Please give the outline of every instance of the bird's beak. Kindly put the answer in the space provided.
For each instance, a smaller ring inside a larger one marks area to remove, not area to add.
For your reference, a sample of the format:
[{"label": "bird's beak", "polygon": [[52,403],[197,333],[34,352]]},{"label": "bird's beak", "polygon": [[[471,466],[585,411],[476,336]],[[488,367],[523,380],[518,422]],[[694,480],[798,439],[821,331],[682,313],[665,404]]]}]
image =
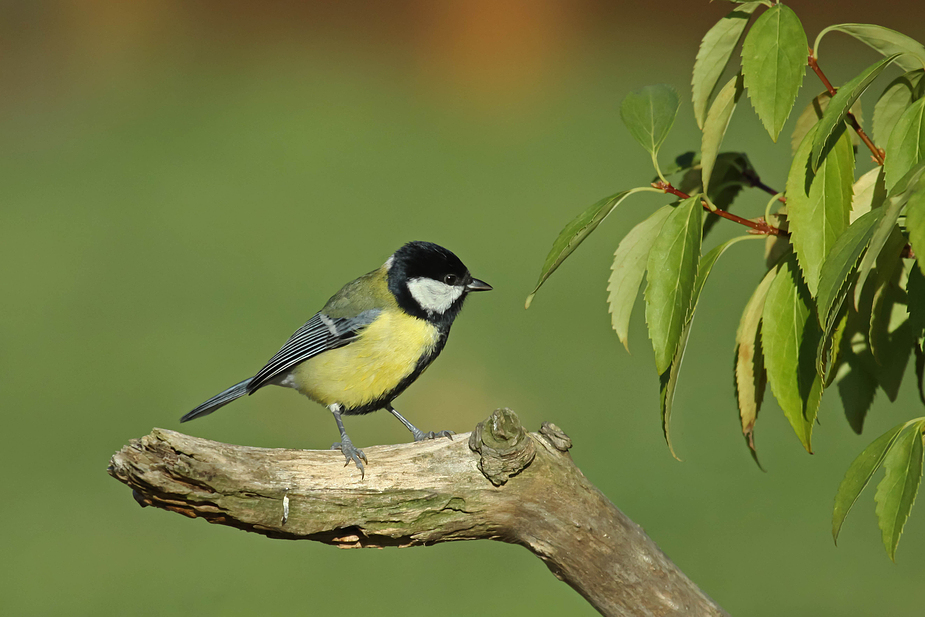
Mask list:
[{"label": "bird's beak", "polygon": [[466,286],[466,290],[471,292],[474,291],[486,291],[491,290],[494,288],[487,283],[478,279],[472,278],[470,282]]}]

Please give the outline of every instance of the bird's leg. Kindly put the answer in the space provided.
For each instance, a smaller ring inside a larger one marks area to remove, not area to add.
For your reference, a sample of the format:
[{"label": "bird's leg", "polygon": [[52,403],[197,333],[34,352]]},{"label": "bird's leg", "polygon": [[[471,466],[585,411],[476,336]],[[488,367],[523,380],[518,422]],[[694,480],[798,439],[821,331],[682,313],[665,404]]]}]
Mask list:
[{"label": "bird's leg", "polygon": [[363,451],[355,447],[347,434],[341,417],[340,406],[336,404],[332,404],[329,408],[333,415],[337,424],[340,433],[341,441],[332,445],[331,450],[339,449],[344,455],[346,459],[345,466],[353,461],[361,473],[361,479],[366,477],[363,462],[369,463]]},{"label": "bird's leg", "polygon": [[391,404],[386,407],[413,435],[415,442],[421,441],[429,439],[434,439],[438,437],[447,437],[452,440],[453,431],[444,430],[435,432],[431,431],[426,433],[420,430],[395,410]]}]

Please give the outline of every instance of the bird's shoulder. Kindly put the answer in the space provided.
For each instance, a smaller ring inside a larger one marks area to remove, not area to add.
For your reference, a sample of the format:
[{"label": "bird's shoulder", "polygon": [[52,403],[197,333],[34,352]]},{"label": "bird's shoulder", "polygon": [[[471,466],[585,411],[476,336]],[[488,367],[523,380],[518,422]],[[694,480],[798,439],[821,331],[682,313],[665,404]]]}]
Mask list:
[{"label": "bird's shoulder", "polygon": [[329,299],[320,312],[325,315],[332,318],[351,318],[367,311],[376,311],[398,307],[395,297],[388,288],[388,271],[384,266],[358,278],[346,284],[333,296]]}]

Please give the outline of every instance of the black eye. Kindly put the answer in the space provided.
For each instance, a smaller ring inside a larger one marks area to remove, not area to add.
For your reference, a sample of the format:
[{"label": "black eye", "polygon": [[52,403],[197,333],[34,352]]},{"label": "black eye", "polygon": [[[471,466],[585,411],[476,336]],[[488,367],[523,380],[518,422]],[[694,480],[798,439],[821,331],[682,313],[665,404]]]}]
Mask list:
[{"label": "black eye", "polygon": [[454,286],[458,283],[459,279],[458,275],[452,274],[448,274],[444,276],[443,281],[446,285]]}]

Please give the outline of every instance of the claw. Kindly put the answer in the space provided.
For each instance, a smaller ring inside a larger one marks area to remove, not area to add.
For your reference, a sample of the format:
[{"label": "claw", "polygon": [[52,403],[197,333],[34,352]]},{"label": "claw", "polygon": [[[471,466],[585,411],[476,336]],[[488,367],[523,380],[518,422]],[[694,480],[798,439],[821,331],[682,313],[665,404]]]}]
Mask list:
[{"label": "claw", "polygon": [[340,450],[344,455],[346,460],[345,467],[352,462],[355,464],[361,473],[361,479],[365,479],[365,469],[363,463],[368,463],[367,457],[363,451],[357,448],[349,441],[339,442],[332,444],[331,450]]},{"label": "claw", "polygon": [[430,431],[426,433],[419,431],[413,433],[414,439],[415,442],[438,438],[439,437],[446,437],[452,440],[453,431],[445,430],[440,431]]}]

